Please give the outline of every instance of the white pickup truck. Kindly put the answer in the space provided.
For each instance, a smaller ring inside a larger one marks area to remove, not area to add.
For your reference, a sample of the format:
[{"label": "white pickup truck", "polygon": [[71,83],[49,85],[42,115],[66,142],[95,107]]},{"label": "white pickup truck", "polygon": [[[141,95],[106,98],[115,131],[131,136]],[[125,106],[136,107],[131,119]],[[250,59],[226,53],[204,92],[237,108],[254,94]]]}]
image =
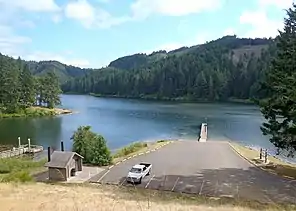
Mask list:
[{"label": "white pickup truck", "polygon": [[134,165],[129,172],[127,178],[127,182],[138,183],[140,184],[143,178],[151,173],[152,165],[153,164],[145,163],[139,163],[141,164]]}]

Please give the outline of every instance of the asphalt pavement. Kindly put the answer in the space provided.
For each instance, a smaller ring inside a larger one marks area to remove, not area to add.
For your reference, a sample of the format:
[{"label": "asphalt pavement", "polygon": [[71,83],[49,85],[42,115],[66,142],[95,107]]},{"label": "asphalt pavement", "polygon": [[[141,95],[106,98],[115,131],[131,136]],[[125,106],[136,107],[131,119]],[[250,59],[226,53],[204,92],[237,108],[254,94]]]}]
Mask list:
[{"label": "asphalt pavement", "polygon": [[131,185],[126,182],[126,177],[132,166],[141,162],[147,162],[152,164],[152,169],[151,174],[143,179],[141,184],[136,187],[196,194],[217,197],[225,196],[230,197],[238,197],[265,202],[289,202],[296,203],[296,182],[273,175],[263,171],[255,167],[236,153],[227,142],[211,141],[203,143],[195,141],[187,141],[183,140],[172,143],[156,151],[129,159],[110,169],[105,171],[94,177],[96,182],[107,184],[124,185]]}]

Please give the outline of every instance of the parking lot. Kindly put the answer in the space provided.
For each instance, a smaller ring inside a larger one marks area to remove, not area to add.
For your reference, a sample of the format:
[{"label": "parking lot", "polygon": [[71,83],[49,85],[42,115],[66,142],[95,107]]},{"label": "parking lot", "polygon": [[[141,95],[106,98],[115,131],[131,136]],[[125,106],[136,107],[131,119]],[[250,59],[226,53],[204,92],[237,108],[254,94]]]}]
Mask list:
[{"label": "parking lot", "polygon": [[296,203],[296,191],[295,182],[280,178],[274,175],[271,175],[256,168],[236,154],[231,148],[227,142],[211,142],[201,143],[194,141],[179,141],[168,145],[154,152],[135,157],[119,164],[110,169],[103,172],[96,177],[96,181],[91,181],[106,184],[122,185],[133,186],[126,182],[126,177],[132,166],[141,162],[147,162],[152,164],[152,169],[151,174],[143,179],[141,184],[135,186],[141,188],[187,193],[219,197],[223,196],[230,197],[240,197],[248,199],[258,200],[264,202],[287,201]]}]

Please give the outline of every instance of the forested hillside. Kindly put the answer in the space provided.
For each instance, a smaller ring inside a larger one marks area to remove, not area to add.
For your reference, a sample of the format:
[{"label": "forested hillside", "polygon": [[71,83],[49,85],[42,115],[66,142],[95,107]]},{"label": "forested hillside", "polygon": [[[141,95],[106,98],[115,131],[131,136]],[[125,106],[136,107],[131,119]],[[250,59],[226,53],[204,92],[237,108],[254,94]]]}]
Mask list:
[{"label": "forested hillside", "polygon": [[[274,40],[268,39],[241,39],[234,36],[227,36],[220,39],[201,45],[186,48],[186,47],[169,52],[162,51],[156,52],[150,55],[140,54],[120,58],[110,63],[109,68],[82,76],[69,81],[62,86],[63,91],[80,93],[84,94],[93,93],[104,96],[116,96],[142,98],[167,99],[206,100],[229,100],[230,98],[241,99],[249,99],[258,95],[259,82],[264,76],[276,49],[274,44]],[[110,69],[110,67],[116,68],[118,69]]]},{"label": "forested hillside", "polygon": [[17,114],[21,113],[26,112],[26,109],[31,107],[35,105],[48,107],[51,108],[60,103],[60,99],[59,95],[61,92],[59,83],[58,78],[53,71],[49,72],[42,77],[35,77],[29,69],[28,65],[24,64],[22,60],[19,59],[17,60],[5,56],[1,56],[0,59],[0,114]]},{"label": "forested hillside", "polygon": [[[38,62],[32,61],[26,61],[19,59],[19,62],[23,64],[24,65],[26,65],[33,74],[34,75],[41,76],[45,75],[50,72],[55,71],[55,73],[59,79],[60,83],[64,83],[64,82],[73,78],[85,75],[87,72],[91,72],[93,70],[91,69],[85,69],[77,67],[66,65],[61,63],[57,61],[42,61]],[[7,56],[0,54],[0,58],[9,59],[15,60]]]}]

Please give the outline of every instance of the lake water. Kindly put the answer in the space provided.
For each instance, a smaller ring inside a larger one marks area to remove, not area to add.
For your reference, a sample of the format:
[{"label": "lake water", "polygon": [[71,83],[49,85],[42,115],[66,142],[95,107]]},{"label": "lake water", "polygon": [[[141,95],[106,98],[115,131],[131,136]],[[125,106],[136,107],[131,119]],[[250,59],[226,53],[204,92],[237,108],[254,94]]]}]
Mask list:
[{"label": "lake water", "polygon": [[21,137],[21,142],[26,142],[27,138],[30,138],[32,143],[42,145],[45,147],[52,146],[59,148],[62,139],[66,149],[71,149],[72,143],[70,138],[75,130],[82,125],[90,125],[95,132],[99,133],[105,137],[111,149],[116,149],[135,141],[171,138],[190,138],[197,139],[199,132],[199,125],[207,119],[210,139],[221,140],[232,140],[240,142],[246,145],[267,147],[272,148],[266,137],[262,136],[260,128],[263,119],[257,107],[251,105],[233,104],[212,104],[204,103],[198,104],[144,101],[108,98],[98,98],[90,96],[76,95],[63,95],[62,98],[63,107],[77,111],[77,114],[67,115],[62,115],[57,117],[27,118],[4,119],[0,120],[0,143],[5,144],[13,144],[17,145],[17,137]]}]

